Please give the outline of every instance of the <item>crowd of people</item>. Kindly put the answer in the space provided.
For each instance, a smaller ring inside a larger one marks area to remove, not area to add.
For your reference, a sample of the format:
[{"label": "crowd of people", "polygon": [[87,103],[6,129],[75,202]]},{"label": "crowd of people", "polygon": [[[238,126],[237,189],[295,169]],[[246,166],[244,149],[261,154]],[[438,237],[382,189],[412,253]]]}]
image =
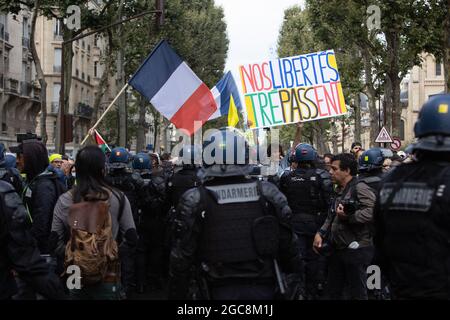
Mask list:
[{"label": "crowd of people", "polygon": [[[116,147],[105,153],[98,146],[86,146],[79,150],[74,161],[63,155],[49,154],[44,144],[36,138],[26,139],[8,153],[0,143],[0,299],[138,299],[142,295],[153,293],[152,298],[163,299],[265,300],[372,299],[449,298],[449,250],[450,228],[448,175],[450,171],[450,95],[438,95],[424,104],[415,127],[416,143],[406,151],[393,152],[382,148],[363,149],[359,142],[353,143],[348,153],[318,155],[312,144],[298,143],[285,154],[280,150],[280,169],[272,175],[264,176],[249,163],[249,151],[244,136],[229,128],[222,129],[208,138],[204,146],[217,141],[223,141],[214,152],[236,150],[236,142],[242,139],[244,162],[238,160],[238,153],[211,164],[200,164],[194,159],[203,148],[187,144],[177,156],[183,160],[175,166],[168,154],[140,152],[133,156],[126,148]],[[368,288],[368,268],[371,264],[380,267],[380,285]]]}]

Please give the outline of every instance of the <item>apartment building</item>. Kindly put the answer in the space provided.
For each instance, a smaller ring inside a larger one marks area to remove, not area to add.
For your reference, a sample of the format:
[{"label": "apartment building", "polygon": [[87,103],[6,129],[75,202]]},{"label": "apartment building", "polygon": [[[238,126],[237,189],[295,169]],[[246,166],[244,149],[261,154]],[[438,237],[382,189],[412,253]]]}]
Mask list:
[{"label": "apartment building", "polygon": [[25,9],[16,14],[6,13],[0,13],[0,122],[0,142],[2,142],[7,146],[16,144],[16,133],[30,132],[34,132],[37,124],[37,120],[40,109],[40,103],[39,98],[40,92],[39,85],[35,79],[35,70],[30,49],[31,13],[29,10]]}]

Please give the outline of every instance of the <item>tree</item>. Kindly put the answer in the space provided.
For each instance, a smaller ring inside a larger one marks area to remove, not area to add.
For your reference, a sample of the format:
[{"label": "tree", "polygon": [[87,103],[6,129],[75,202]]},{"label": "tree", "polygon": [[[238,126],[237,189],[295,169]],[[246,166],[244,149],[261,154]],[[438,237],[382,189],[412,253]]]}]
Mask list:
[{"label": "tree", "polygon": [[[200,0],[194,1],[174,0],[166,2],[165,11],[165,23],[161,28],[157,28],[154,19],[141,19],[131,24],[124,25],[124,35],[128,45],[124,48],[127,61],[125,68],[125,72],[129,77],[136,71],[142,62],[161,39],[166,39],[182,58],[203,81],[210,87],[214,86],[218,80],[222,77],[228,45],[228,40],[226,34],[226,25],[222,8],[215,6],[213,0]],[[141,100],[138,104],[140,117],[137,132],[139,138],[138,149],[143,146],[142,138],[149,126],[145,122],[145,112],[149,107],[149,102]],[[127,15],[134,15],[148,8],[153,5],[153,1],[142,0],[126,1],[127,5],[124,9]],[[158,131],[165,126],[159,119],[159,114],[154,108],[150,108],[154,119],[153,127],[155,131],[155,143]],[[207,124],[223,122],[223,118]]]},{"label": "tree", "polygon": [[40,132],[43,144],[46,144],[47,140],[46,120],[47,116],[47,112],[46,108],[47,102],[46,96],[47,86],[42,68],[40,59],[38,55],[35,41],[36,25],[37,18],[39,14],[40,8],[40,0],[36,0],[34,4],[33,14],[32,18],[31,27],[30,43],[32,56],[34,62],[38,80],[39,82],[41,91],[40,92],[41,113],[40,120]]},{"label": "tree", "polygon": [[425,51],[433,54],[437,60],[437,62],[443,62],[444,70],[445,88],[445,92],[450,93],[450,0],[430,0],[425,3],[422,24],[426,32],[425,37]]}]

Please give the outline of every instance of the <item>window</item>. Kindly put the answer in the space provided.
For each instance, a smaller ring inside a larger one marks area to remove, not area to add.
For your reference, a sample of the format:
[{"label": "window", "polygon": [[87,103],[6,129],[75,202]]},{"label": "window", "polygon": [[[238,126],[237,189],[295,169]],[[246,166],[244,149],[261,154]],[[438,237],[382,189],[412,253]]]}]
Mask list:
[{"label": "window", "polygon": [[435,71],[435,75],[437,76],[441,76],[442,74],[441,64],[436,62],[435,67],[436,68]]},{"label": "window", "polygon": [[98,66],[98,61],[95,61],[94,64],[94,77],[97,77],[98,73],[98,68],[97,70]]},{"label": "window", "polygon": [[28,19],[27,17],[23,17],[23,38],[29,39],[29,32]]},{"label": "window", "polygon": [[82,49],[85,49],[85,42],[86,41],[82,40]]},{"label": "window", "polygon": [[4,70],[5,74],[9,72],[9,50],[6,50],[6,54],[4,58]]},{"label": "window", "polygon": [[55,142],[56,134],[56,121],[54,121],[53,124],[53,135],[52,139],[54,143]]},{"label": "window", "polygon": [[62,40],[63,33],[62,28],[62,23],[60,19],[55,19],[54,26],[54,32],[55,40]]},{"label": "window", "polygon": [[5,33],[7,33],[6,17],[5,14],[0,14],[0,37],[1,39],[5,39]]},{"label": "window", "polygon": [[405,138],[405,121],[403,120],[401,120],[400,129],[400,133],[399,131],[400,136],[400,140],[404,140]]},{"label": "window", "polygon": [[27,64],[27,63],[28,62],[24,61],[22,63],[22,81],[26,81]]},{"label": "window", "polygon": [[54,51],[54,72],[61,72],[62,53],[62,49],[60,48],[55,48]]},{"label": "window", "polygon": [[62,35],[62,28],[61,21],[62,20],[58,19],[53,20],[55,21],[54,26],[54,34],[57,35]]},{"label": "window", "polygon": [[61,85],[60,83],[54,83],[53,88],[53,95],[51,105],[51,113],[58,113],[59,107],[59,100]]},{"label": "window", "polygon": [[54,83],[53,88],[53,100],[51,101],[55,102],[59,102],[59,97],[60,93],[61,85],[60,83]]}]

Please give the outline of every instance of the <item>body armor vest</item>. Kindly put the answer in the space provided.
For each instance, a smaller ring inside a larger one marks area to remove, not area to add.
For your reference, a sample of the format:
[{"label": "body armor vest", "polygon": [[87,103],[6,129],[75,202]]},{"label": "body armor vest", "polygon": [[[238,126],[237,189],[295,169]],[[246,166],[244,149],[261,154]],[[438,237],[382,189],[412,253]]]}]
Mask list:
[{"label": "body armor vest", "polygon": [[172,180],[168,183],[172,190],[172,194],[170,196],[172,200],[172,205],[176,208],[181,197],[187,190],[200,185],[200,181],[196,174],[196,170],[184,170],[184,169],[172,175]]},{"label": "body armor vest", "polygon": [[381,179],[379,176],[365,176],[367,177],[362,177],[358,178],[358,182],[359,181],[366,183],[371,189],[374,193],[378,190]]},{"label": "body armor vest", "polygon": [[405,294],[405,288],[413,287],[412,291],[419,291],[425,295],[438,297],[440,293],[447,294],[447,299],[450,295],[449,287],[450,251],[450,227],[448,213],[450,201],[450,185],[448,181],[450,166],[443,166],[435,164],[416,164],[398,167],[386,180],[381,187],[379,196],[381,216],[384,232],[382,243],[385,253],[391,263],[390,275],[393,287]]},{"label": "body armor vest", "polygon": [[215,186],[208,186],[200,187],[206,206],[206,212],[204,212],[200,254],[202,261],[213,264],[244,262],[258,260],[259,258],[254,242],[254,236],[253,231],[255,220],[265,215],[265,211],[262,204],[262,201],[257,182],[254,181],[250,183],[245,183]]},{"label": "body armor vest", "polygon": [[320,179],[316,174],[315,169],[309,169],[306,171],[302,172],[298,170],[290,172],[286,187],[286,195],[290,207],[294,215],[299,214],[311,214],[315,215],[319,213],[323,210],[323,206],[320,187]]}]

